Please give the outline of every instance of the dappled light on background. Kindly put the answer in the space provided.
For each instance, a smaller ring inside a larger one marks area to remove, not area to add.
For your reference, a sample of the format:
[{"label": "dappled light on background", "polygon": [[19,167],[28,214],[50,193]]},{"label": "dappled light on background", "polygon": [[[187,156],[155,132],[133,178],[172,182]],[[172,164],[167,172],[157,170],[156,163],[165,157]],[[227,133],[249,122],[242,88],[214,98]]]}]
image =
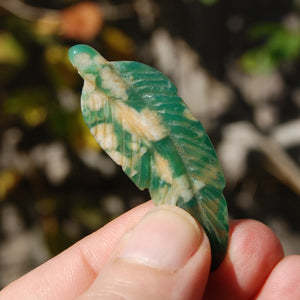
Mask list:
[{"label": "dappled light on background", "polygon": [[0,172],[0,201],[4,200],[10,191],[15,188],[16,185],[18,180],[18,176],[17,173],[11,170],[5,170],[5,169]]},{"label": "dappled light on background", "polygon": [[26,56],[22,47],[12,34],[11,34],[7,32],[4,32],[0,33],[0,42],[1,46],[0,51],[0,63],[3,64],[16,65],[14,66],[22,65],[25,61]]},{"label": "dappled light on background", "polygon": [[46,97],[46,90],[42,88],[35,88],[29,89],[24,86],[24,89],[16,90],[16,92],[6,98],[3,103],[3,111],[12,116],[18,116],[27,126],[35,127],[41,124],[46,121],[47,116],[48,112],[48,106]]},{"label": "dappled light on background", "polygon": [[45,109],[41,108],[31,108],[31,109],[24,111],[23,118],[27,125],[34,127],[39,125],[45,121],[47,115],[47,111]]},{"label": "dappled light on background", "polygon": [[0,79],[2,83],[9,83],[9,81],[17,75],[20,71],[26,60],[26,55],[24,50],[22,46],[14,36],[11,33],[3,31],[5,32],[0,32],[0,46],[1,44],[0,51]]},{"label": "dappled light on background", "polygon": [[135,52],[135,44],[133,40],[122,31],[119,29],[112,27],[106,26],[102,33],[102,38],[104,39],[105,43],[106,46],[109,51],[111,56],[115,59],[122,57],[127,60],[133,59]]},{"label": "dappled light on background", "polygon": [[178,86],[178,93],[205,127],[218,153],[227,180],[226,195],[231,218],[255,218],[272,227],[283,242],[286,253],[300,253],[299,189],[300,183],[300,112],[300,34],[299,1],[273,1],[180,0],[78,1],[0,0],[0,232],[1,236],[0,255],[0,287],[54,255],[131,207],[149,199],[149,193],[140,192],[100,148],[85,125],[80,110],[80,94],[82,82],[68,60],[67,53],[71,46],[83,42],[92,46],[110,60],[133,60],[151,65],[169,77]]}]

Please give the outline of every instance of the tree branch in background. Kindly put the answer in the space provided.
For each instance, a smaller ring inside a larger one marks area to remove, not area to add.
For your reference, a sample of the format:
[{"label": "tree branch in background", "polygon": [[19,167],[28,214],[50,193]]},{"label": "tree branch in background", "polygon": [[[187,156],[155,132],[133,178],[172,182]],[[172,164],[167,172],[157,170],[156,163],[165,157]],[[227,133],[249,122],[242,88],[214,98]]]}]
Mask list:
[{"label": "tree branch in background", "polygon": [[54,10],[34,7],[26,4],[18,0],[8,0],[10,1],[4,0],[0,0],[0,7],[1,7],[8,11],[12,14],[20,18],[31,21],[34,21],[46,15],[52,13],[50,14],[57,12]]}]

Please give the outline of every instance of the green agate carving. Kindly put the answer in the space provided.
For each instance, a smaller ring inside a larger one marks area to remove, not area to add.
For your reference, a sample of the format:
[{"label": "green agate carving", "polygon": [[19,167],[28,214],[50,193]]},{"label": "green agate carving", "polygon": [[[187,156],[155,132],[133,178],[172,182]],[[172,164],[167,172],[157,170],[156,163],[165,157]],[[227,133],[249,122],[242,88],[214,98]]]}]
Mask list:
[{"label": "green agate carving", "polygon": [[84,45],[76,45],[69,50],[69,55],[71,62],[84,80],[81,101],[81,106],[83,117],[93,136],[99,144],[117,164],[121,165],[124,171],[140,189],[148,188],[155,205],[166,204],[171,204],[179,206],[189,212],[204,228],[209,238],[212,251],[212,269],[217,268],[222,261],[226,254],[228,241],[228,216],[226,202],[222,192],[225,185],[225,181],[216,154],[210,141],[200,122],[193,116],[185,104],[177,94],[177,88],[167,77],[153,68],[137,62],[124,61],[118,62],[109,62],[91,47]]}]

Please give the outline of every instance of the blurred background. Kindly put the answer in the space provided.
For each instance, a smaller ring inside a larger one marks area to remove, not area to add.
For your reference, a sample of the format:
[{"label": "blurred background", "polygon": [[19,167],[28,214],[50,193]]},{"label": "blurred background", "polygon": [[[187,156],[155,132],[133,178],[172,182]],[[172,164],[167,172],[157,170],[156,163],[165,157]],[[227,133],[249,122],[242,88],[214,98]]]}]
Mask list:
[{"label": "blurred background", "polygon": [[300,0],[174,0],[90,1],[56,0],[46,2],[41,0],[0,0],[0,288],[48,259],[125,211],[149,199],[148,191],[141,192],[134,185],[98,146],[91,136],[81,117],[80,106],[81,79],[68,61],[67,52],[71,45],[85,43],[95,47],[107,60],[136,60],[153,66],[171,78],[178,88],[179,94],[206,128],[219,156],[227,182],[225,193],[231,218],[252,218],[262,221],[273,229],[282,241],[286,254],[300,254],[300,62]]}]

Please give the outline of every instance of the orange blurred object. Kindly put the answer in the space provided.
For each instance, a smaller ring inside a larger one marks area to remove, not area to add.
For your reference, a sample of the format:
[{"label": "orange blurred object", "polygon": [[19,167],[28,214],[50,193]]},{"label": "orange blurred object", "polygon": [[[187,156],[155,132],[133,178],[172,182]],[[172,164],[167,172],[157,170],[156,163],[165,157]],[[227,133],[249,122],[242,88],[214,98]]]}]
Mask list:
[{"label": "orange blurred object", "polygon": [[101,10],[99,6],[92,2],[83,2],[67,8],[61,11],[61,15],[60,34],[64,37],[70,39],[87,42],[93,40],[100,31],[104,22],[104,18]]}]

